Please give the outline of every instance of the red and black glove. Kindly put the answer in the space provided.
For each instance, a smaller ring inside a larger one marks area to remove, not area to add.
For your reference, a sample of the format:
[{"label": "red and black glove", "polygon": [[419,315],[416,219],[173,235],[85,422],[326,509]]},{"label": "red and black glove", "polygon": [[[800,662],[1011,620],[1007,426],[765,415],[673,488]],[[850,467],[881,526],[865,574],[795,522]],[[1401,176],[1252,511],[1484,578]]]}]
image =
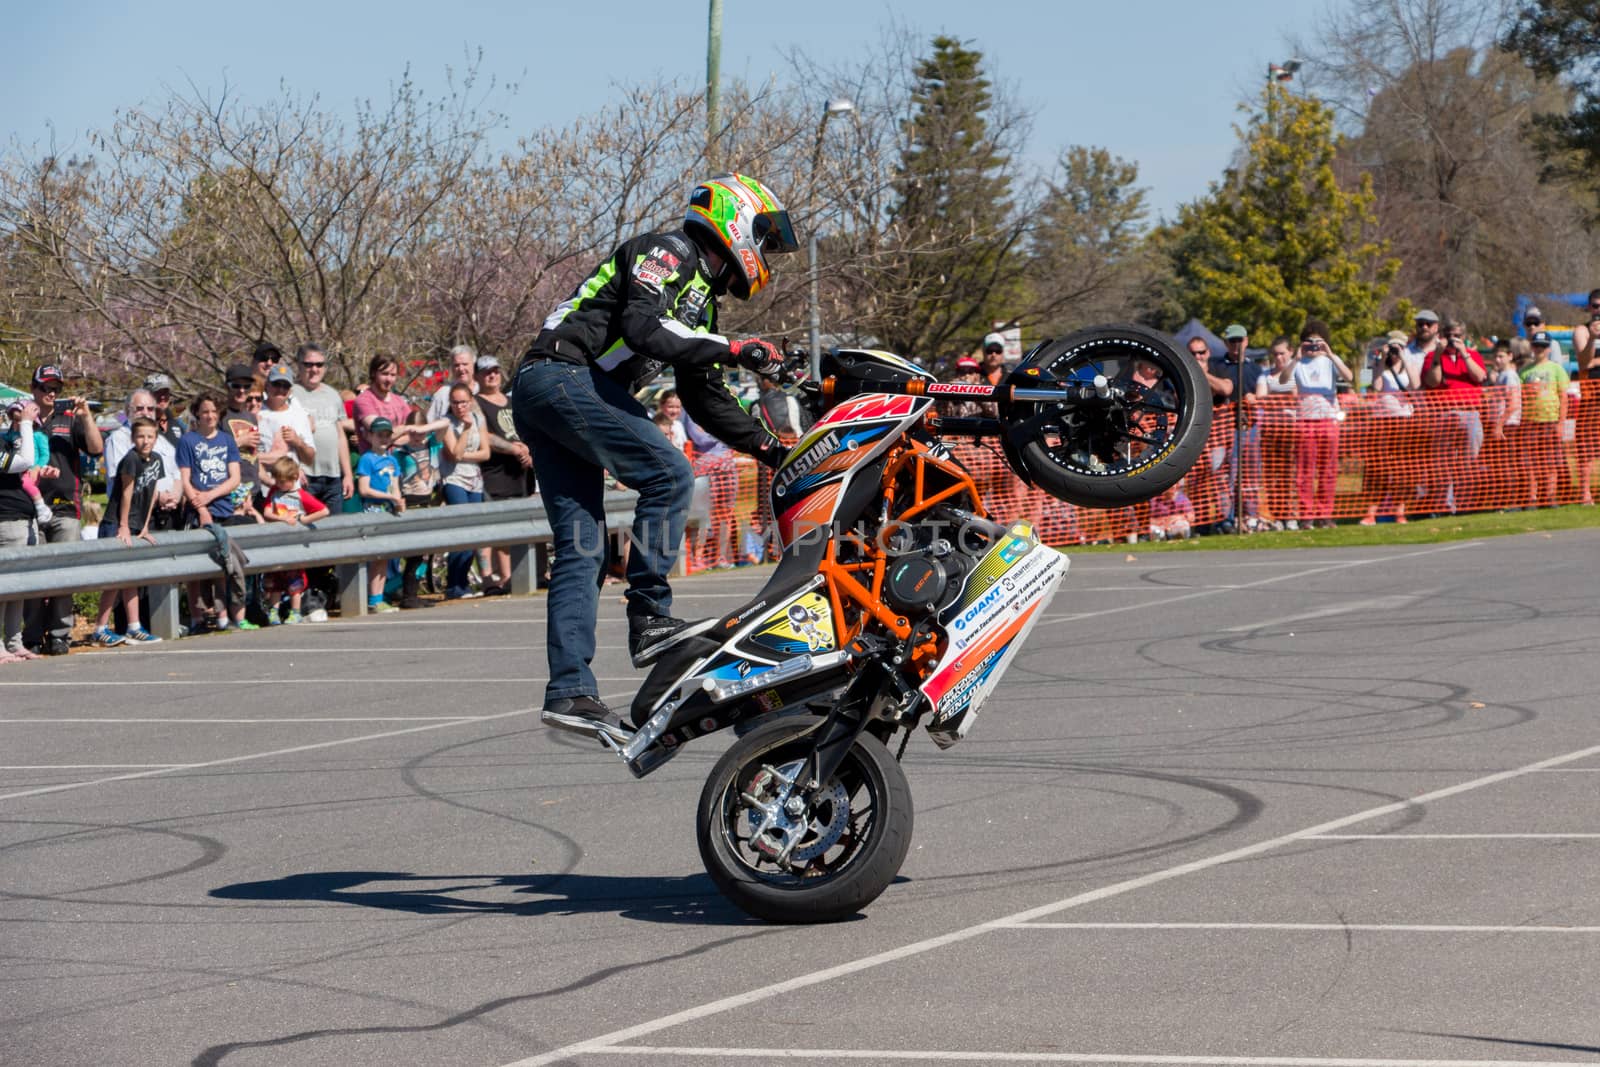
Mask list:
[{"label": "red and black glove", "polygon": [[775,345],[761,338],[735,339],[729,342],[730,351],[740,365],[757,373],[769,376],[776,376],[783,364],[783,356]]}]

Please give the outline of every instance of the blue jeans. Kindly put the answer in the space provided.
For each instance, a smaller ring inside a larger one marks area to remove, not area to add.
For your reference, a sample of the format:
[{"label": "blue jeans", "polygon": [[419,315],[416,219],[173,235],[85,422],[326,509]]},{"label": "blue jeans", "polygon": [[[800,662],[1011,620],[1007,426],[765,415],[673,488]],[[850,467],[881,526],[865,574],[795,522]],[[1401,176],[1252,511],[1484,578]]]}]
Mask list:
[{"label": "blue jeans", "polygon": [[603,499],[605,471],[638,493],[627,570],[628,614],[670,615],[671,591],[668,580],[680,544],[693,489],[693,473],[686,458],[651,421],[644,408],[621,386],[596,369],[529,357],[519,371],[513,391],[512,408],[518,434],[530,446],[553,536],[554,552],[547,602],[547,648],[550,676],[546,691],[546,701],[582,695],[598,696],[598,687],[590,667],[594,655],[600,571],[606,552]]},{"label": "blue jeans", "polygon": [[[470,569],[475,552],[471,550],[462,550],[449,553],[447,557],[447,597],[459,597],[470,591]],[[456,505],[483,502],[484,494],[480,491],[468,491],[457,485],[446,483],[443,488],[446,505]]]}]

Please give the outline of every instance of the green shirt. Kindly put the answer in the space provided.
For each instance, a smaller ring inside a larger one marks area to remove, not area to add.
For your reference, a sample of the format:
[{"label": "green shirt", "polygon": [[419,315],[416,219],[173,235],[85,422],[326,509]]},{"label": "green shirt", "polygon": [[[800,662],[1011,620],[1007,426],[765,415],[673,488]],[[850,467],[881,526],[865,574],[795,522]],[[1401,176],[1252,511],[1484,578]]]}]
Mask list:
[{"label": "green shirt", "polygon": [[1570,383],[1569,375],[1563,366],[1551,360],[1547,359],[1534,364],[1521,372],[1520,378],[1524,385],[1536,385],[1537,389],[1525,390],[1522,418],[1523,423],[1552,423],[1560,417],[1561,395]]}]

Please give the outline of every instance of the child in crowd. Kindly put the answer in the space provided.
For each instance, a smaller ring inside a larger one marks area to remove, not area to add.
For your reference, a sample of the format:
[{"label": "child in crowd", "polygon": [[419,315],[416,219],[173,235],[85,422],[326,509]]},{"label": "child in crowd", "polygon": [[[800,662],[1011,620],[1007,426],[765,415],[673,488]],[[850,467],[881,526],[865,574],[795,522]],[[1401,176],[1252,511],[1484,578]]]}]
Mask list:
[{"label": "child in crowd", "polygon": [[[154,545],[155,539],[148,528],[156,499],[156,484],[165,474],[163,460],[154,451],[159,430],[154,420],[140,416],[131,423],[132,448],[120,461],[108,492],[108,511],[99,528],[99,536],[104,539],[114,538],[131,547],[134,535]],[[92,640],[102,647],[113,647],[127,642],[154,643],[161,640],[140,625],[138,587],[105,589],[101,595],[98,619]],[[110,630],[110,619],[119,598],[125,607],[129,627],[124,635]]]},{"label": "child in crowd", "polygon": [[[371,448],[361,454],[356,470],[357,490],[365,512],[399,514],[405,511],[406,504],[401,488],[398,463],[392,451],[393,427],[391,420],[380,416],[372,420],[367,426],[367,437]],[[368,610],[374,612],[393,612],[399,609],[385,601],[383,593],[387,578],[388,560],[374,560],[369,566]]]},{"label": "child in crowd", "polygon": [[[236,514],[233,494],[241,482],[241,454],[233,436],[219,428],[225,410],[223,400],[208,395],[197,398],[191,406],[193,428],[181,437],[176,450],[181,488],[186,504],[186,528],[206,527],[214,523],[228,523]],[[190,633],[201,633],[208,629],[225,630],[229,625],[229,600],[233,624],[243,631],[259,628],[245,617],[245,588],[232,580],[225,599],[217,580],[189,582]]]},{"label": "child in crowd", "polygon": [[[266,521],[298,525],[313,523],[329,515],[327,507],[302,486],[300,465],[291,457],[281,456],[269,465],[272,487],[266,495],[262,512]],[[302,598],[308,583],[304,570],[272,573],[265,576],[264,585],[269,624],[279,623],[279,606],[286,595],[289,601],[289,610],[283,621],[290,624],[302,622]]]},{"label": "child in crowd", "polygon": [[[432,506],[440,484],[440,465],[443,443],[439,436],[449,425],[448,417],[426,422],[426,415],[414,406],[405,419],[412,432],[403,443],[395,446],[394,451],[400,472],[402,495],[408,509]],[[401,609],[412,610],[426,606],[419,596],[422,580],[429,576],[430,557],[425,554],[406,558],[402,564]]]},{"label": "child in crowd", "polygon": [[1180,481],[1151,501],[1149,506],[1150,520],[1149,532],[1152,541],[1185,539],[1190,538],[1195,519],[1195,510]]}]

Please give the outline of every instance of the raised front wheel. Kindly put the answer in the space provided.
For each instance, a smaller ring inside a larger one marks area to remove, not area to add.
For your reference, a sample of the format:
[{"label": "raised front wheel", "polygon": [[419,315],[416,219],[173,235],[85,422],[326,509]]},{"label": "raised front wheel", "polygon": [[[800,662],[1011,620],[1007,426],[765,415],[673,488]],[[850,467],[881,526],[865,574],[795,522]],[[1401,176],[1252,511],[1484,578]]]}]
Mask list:
[{"label": "raised front wheel", "polygon": [[1064,386],[1061,400],[1012,401],[1003,405],[1000,413],[1008,431],[1009,452],[1031,480],[1052,496],[1080,506],[1111,508],[1138,503],[1158,495],[1181,480],[1203,451],[1211,424],[1211,394],[1197,360],[1182,353],[1158,333],[1133,324],[1089,328],[1048,344],[1025,361],[1007,382],[1022,388]]}]

